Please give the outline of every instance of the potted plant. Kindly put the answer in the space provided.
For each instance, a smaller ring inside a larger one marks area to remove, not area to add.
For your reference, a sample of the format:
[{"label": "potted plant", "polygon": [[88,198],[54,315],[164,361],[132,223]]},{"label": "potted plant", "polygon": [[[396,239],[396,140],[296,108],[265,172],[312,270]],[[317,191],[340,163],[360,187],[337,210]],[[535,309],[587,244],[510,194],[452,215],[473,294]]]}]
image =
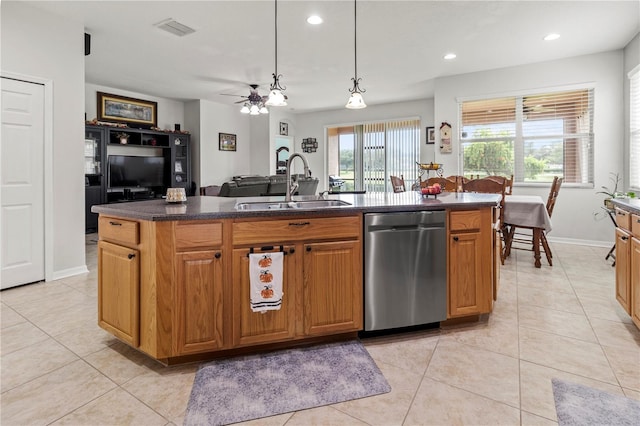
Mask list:
[{"label": "potted plant", "polygon": [[621,195],[618,191],[618,185],[621,180],[619,173],[615,173],[611,172],[610,175],[610,179],[613,183],[612,189],[605,186],[602,186],[603,191],[595,192],[599,194],[604,194],[608,197],[604,199],[604,203],[605,207],[609,209],[613,209],[613,205],[611,201],[612,199],[617,197]]}]

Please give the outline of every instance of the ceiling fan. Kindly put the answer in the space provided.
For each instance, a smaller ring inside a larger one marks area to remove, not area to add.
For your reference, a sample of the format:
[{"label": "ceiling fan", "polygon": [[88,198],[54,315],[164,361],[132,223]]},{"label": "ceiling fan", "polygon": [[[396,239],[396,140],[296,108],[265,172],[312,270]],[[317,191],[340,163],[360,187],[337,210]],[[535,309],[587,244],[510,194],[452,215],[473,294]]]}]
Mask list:
[{"label": "ceiling fan", "polygon": [[267,114],[268,110],[265,105],[265,103],[268,98],[267,96],[261,96],[258,92],[258,84],[250,84],[250,94],[247,96],[242,95],[220,94],[226,96],[232,96],[244,98],[241,100],[234,103],[244,103],[244,104],[240,112],[252,115]]}]

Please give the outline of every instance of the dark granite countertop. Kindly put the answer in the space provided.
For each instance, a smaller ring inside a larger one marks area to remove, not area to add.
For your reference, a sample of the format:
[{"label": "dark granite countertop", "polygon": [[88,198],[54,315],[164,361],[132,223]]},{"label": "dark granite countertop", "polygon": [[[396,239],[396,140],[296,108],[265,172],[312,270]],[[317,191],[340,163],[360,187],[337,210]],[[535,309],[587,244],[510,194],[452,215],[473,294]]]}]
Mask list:
[{"label": "dark granite countertop", "polygon": [[[205,196],[188,197],[186,202],[181,204],[171,204],[162,199],[98,205],[92,206],[91,211],[96,213],[134,219],[154,221],[193,220],[250,217],[299,216],[332,216],[337,214],[406,211],[455,209],[469,209],[494,206],[499,202],[500,195],[494,194],[466,193],[452,193],[444,192],[435,197],[422,198],[417,192],[408,191],[403,193],[330,194],[328,198],[347,202],[351,205],[313,209],[288,209],[239,211],[235,209],[236,203],[261,201],[280,202],[284,200],[284,196],[274,197],[250,197],[236,198]],[[317,197],[294,196],[293,200],[303,200]]]},{"label": "dark granite countertop", "polygon": [[640,215],[640,199],[636,198],[615,198],[611,200],[614,205],[619,207],[625,210],[630,211],[635,214]]}]

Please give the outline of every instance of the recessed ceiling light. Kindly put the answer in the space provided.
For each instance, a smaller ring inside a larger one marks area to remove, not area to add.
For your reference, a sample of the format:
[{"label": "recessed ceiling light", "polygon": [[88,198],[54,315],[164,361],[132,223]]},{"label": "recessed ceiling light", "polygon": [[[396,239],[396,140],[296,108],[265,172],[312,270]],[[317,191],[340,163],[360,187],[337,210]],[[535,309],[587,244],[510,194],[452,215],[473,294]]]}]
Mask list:
[{"label": "recessed ceiling light", "polygon": [[556,40],[561,37],[560,36],[560,35],[556,33],[551,33],[547,35],[543,38],[546,41],[551,41]]},{"label": "recessed ceiling light", "polygon": [[314,15],[312,15],[307,18],[307,22],[310,24],[314,25],[318,25],[322,23],[323,21],[323,20],[320,16]]},{"label": "recessed ceiling light", "polygon": [[451,60],[456,58],[458,56],[454,53],[446,53],[443,58],[447,60]]}]

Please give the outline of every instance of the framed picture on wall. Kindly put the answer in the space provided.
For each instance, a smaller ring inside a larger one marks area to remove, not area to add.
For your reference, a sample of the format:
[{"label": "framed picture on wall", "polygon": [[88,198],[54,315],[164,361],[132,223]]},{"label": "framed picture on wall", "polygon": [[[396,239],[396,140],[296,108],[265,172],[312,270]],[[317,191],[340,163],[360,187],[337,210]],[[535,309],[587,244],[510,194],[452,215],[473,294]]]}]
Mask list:
[{"label": "framed picture on wall", "polygon": [[435,144],[435,128],[433,127],[426,127],[426,144]]},{"label": "framed picture on wall", "polygon": [[280,128],[280,133],[278,133],[282,136],[288,136],[288,123],[284,122],[280,122],[279,124]]},{"label": "framed picture on wall", "polygon": [[236,134],[219,133],[219,151],[236,151]]},{"label": "framed picture on wall", "polygon": [[101,92],[97,92],[97,120],[104,121],[122,123],[135,126],[148,127],[155,127],[157,124],[157,102],[149,101],[111,94]]}]

